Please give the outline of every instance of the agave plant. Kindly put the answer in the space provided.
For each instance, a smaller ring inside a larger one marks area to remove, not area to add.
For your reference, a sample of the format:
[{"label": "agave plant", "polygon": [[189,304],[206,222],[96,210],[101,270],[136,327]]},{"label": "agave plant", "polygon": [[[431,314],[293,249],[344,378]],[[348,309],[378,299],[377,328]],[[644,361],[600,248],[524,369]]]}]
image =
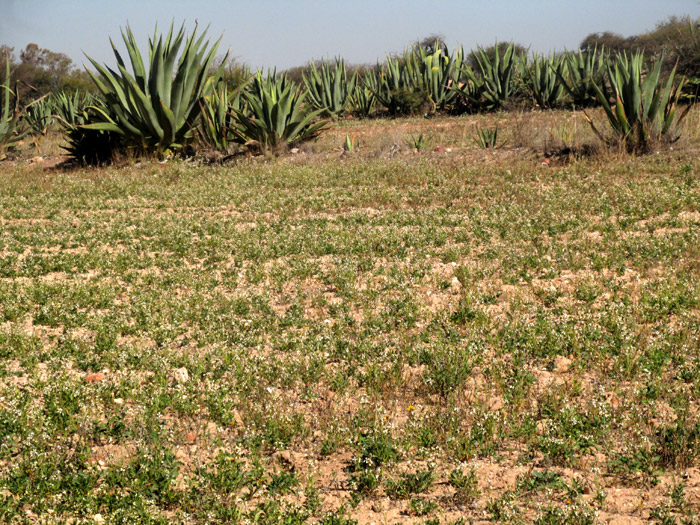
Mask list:
[{"label": "agave plant", "polygon": [[[208,72],[217,50],[220,40],[209,47],[209,41],[204,41],[206,30],[198,37],[196,28],[190,36],[186,38],[184,24],[175,35],[172,24],[165,38],[158,34],[157,27],[149,43],[149,62],[147,70],[129,26],[122,36],[128,52],[133,73],[129,73],[122,57],[112,41],[112,46],[118,65],[117,71],[100,64],[88,57],[98,73],[88,72],[105,100],[105,107],[94,106],[95,120],[85,125],[89,129],[112,132],[123,136],[124,142],[131,146],[161,154],[168,150],[181,147],[192,135],[192,130],[201,112],[200,100],[211,93],[216,81],[223,71],[223,65],[211,76]],[[182,54],[177,58],[182,47]]]},{"label": "agave plant", "polygon": [[[61,146],[72,160],[82,165],[103,165],[111,162],[116,153],[124,149],[124,135],[112,131],[97,129],[92,129],[82,124],[96,120],[99,114],[107,112],[108,108],[105,101],[99,96],[88,96],[85,100],[89,99],[90,105],[81,107],[65,108],[56,112],[63,114],[57,120],[64,129],[67,145]],[[64,104],[75,102],[72,97],[66,96]],[[63,97],[57,96],[60,105]]]},{"label": "agave plant", "polygon": [[429,149],[432,142],[432,137],[421,133],[417,135],[412,135],[404,141],[408,147],[418,152],[423,152]]},{"label": "agave plant", "polygon": [[348,134],[346,132],[346,137],[343,146],[343,151],[349,153],[353,153],[356,149],[357,145],[357,141],[354,136],[352,137]]},{"label": "agave plant", "polygon": [[224,152],[228,152],[231,145],[237,140],[235,111],[243,109],[241,102],[241,90],[246,84],[241,85],[230,93],[227,86],[223,81],[211,94],[200,101],[202,108],[200,120],[196,130],[197,137],[202,144],[211,149],[215,149]]},{"label": "agave plant", "polygon": [[504,145],[505,143],[498,145],[498,127],[492,128],[494,129],[477,127],[476,130],[476,134],[474,137],[474,141],[477,145],[479,147],[483,149],[495,149],[500,147]]},{"label": "agave plant", "polygon": [[[607,94],[602,86],[595,82],[594,86],[598,101],[603,107],[613,132],[613,140],[623,140],[629,152],[646,153],[651,143],[662,138],[669,138],[673,140],[678,137],[669,137],[670,131],[688,114],[689,105],[676,120],[677,105],[683,85],[683,80],[674,87],[675,66],[664,85],[660,81],[660,73],[663,59],[658,60],[645,75],[644,70],[644,53],[640,51],[628,58],[626,54],[618,55],[614,64],[607,67],[607,79],[614,93],[615,101],[614,107],[610,105]],[[584,113],[595,132],[602,140],[607,140],[596,127],[588,115]]]},{"label": "agave plant", "polygon": [[393,57],[387,56],[384,63],[376,68],[373,73],[365,77],[365,85],[374,95],[379,103],[387,109],[390,114],[395,115],[417,113],[428,100],[427,94],[423,87],[423,77],[417,72],[413,51],[406,51],[402,57]]},{"label": "agave plant", "polygon": [[550,109],[556,107],[561,103],[564,93],[564,87],[560,79],[566,75],[566,62],[563,56],[545,56],[535,54],[530,64],[525,58],[520,59],[521,74],[530,93],[539,107],[543,109]]},{"label": "agave plant", "polygon": [[263,152],[295,145],[314,138],[319,135],[328,121],[323,120],[313,122],[324,110],[313,110],[304,104],[306,95],[301,89],[284,75],[278,77],[274,72],[266,77],[259,71],[255,77],[252,86],[243,92],[242,96],[248,110],[234,109],[238,141],[256,145]]},{"label": "agave plant", "polygon": [[513,91],[513,81],[517,66],[518,57],[515,53],[514,43],[508,44],[502,56],[497,42],[494,57],[490,58],[484,49],[479,47],[475,55],[477,63],[477,71],[473,70],[468,64],[464,63],[462,67],[462,72],[466,82],[461,86],[454,87],[458,92],[470,105],[480,108],[491,110],[499,109],[507,102]]},{"label": "agave plant", "polygon": [[355,87],[357,77],[355,72],[348,78],[345,62],[341,59],[336,59],[333,68],[327,61],[321,62],[320,71],[313,62],[309,71],[301,73],[307,90],[310,103],[317,109],[323,110],[323,115],[335,118],[343,114],[350,103]]},{"label": "agave plant", "polygon": [[45,135],[48,129],[52,123],[54,118],[54,114],[52,100],[46,97],[42,97],[29,104],[24,110],[23,118],[33,134]]},{"label": "agave plant", "polygon": [[20,118],[22,113],[19,109],[18,100],[10,86],[10,67],[9,56],[6,55],[6,67],[5,78],[2,84],[0,84],[0,150],[7,145],[19,141],[30,132],[29,128],[22,130],[20,128]]},{"label": "agave plant", "polygon": [[456,97],[456,92],[450,88],[453,83],[458,86],[462,60],[462,52],[457,52],[454,56],[450,56],[449,51],[436,45],[434,53],[428,53],[423,46],[415,46],[413,54],[416,72],[421,78],[421,84],[426,91],[434,110],[444,110]]},{"label": "agave plant", "polygon": [[362,82],[356,82],[355,89],[350,99],[350,110],[353,115],[360,117],[368,117],[374,109],[376,101],[376,98],[372,90],[367,87],[367,80],[363,78]]},{"label": "agave plant", "polygon": [[603,48],[599,53],[596,46],[594,50],[585,54],[581,50],[577,53],[565,53],[565,59],[566,63],[565,74],[561,71],[555,71],[559,82],[570,97],[575,107],[588,107],[597,103],[596,84],[607,94],[607,89],[603,80],[608,60]]},{"label": "agave plant", "polygon": [[69,94],[64,92],[57,93],[52,99],[52,106],[55,117],[62,126],[67,129],[83,125],[87,123],[88,115],[86,111],[88,107],[95,104],[95,100],[92,95],[78,91]]}]

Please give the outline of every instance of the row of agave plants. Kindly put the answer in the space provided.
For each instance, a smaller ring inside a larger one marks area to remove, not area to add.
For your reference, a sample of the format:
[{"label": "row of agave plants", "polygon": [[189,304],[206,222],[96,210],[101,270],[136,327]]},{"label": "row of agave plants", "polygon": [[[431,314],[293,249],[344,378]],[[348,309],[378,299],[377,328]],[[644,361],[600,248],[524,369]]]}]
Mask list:
[{"label": "row of agave plants", "polygon": [[99,92],[97,96],[57,94],[20,110],[12,100],[8,64],[0,98],[0,147],[31,133],[44,133],[53,120],[66,131],[68,153],[82,163],[107,162],[116,150],[131,150],[163,156],[173,151],[188,151],[193,144],[228,153],[239,144],[265,152],[314,138],[333,120],[349,114],[368,116],[379,113],[389,114],[492,111],[504,108],[515,94],[525,91],[537,107],[544,109],[568,105],[584,108],[600,104],[604,110],[613,133],[604,133],[590,120],[593,130],[605,141],[623,141],[630,151],[643,152],[657,139],[667,137],[689,110],[676,115],[683,80],[675,84],[675,69],[666,80],[661,79],[661,59],[647,67],[643,54],[610,56],[602,50],[548,56],[517,54],[513,45],[496,46],[493,54],[479,47],[470,66],[462,50],[453,53],[437,44],[431,52],[418,45],[362,73],[349,73],[343,60],[313,64],[303,75],[300,86],[283,74],[257,72],[235,89],[221,81],[225,59],[217,70],[211,70],[220,41],[211,44],[195,30],[187,37],[184,25],[175,33],[173,25],[165,36],[155,32],[148,45],[148,63],[144,61],[129,26],[122,34],[131,69],[113,43],[117,67],[111,68],[89,59],[96,71],[89,72]]}]

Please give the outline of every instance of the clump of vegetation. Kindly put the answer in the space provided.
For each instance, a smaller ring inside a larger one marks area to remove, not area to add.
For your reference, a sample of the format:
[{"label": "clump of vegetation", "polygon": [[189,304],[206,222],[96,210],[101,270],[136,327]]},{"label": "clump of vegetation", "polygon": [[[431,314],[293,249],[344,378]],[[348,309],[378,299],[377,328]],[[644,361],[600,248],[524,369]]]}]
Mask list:
[{"label": "clump of vegetation", "polygon": [[247,109],[234,109],[236,120],[236,131],[240,141],[254,145],[263,152],[276,151],[282,148],[290,147],[317,137],[328,123],[324,120],[315,121],[324,110],[313,110],[305,104],[306,94],[293,82],[287,79],[286,75],[277,76],[274,72],[266,77],[259,71],[249,89],[244,90],[242,95]]},{"label": "clump of vegetation", "polygon": [[235,110],[241,109],[240,98],[240,87],[233,92],[229,92],[227,84],[221,83],[212,93],[201,100],[201,111],[200,122],[195,131],[199,142],[207,148],[226,153],[230,151],[232,145],[237,142],[237,134],[235,133],[236,121]]},{"label": "clump of vegetation", "polygon": [[[662,60],[658,60],[648,73],[644,72],[644,52],[638,52],[629,57],[625,54],[618,55],[614,65],[608,65],[607,78],[612,90],[615,103],[614,107],[609,103],[607,90],[603,84],[594,84],[598,101],[603,107],[613,132],[612,141],[623,142],[629,152],[647,153],[652,145],[663,139],[671,141],[676,141],[675,127],[688,113],[689,106],[676,117],[676,113],[683,82],[674,86],[675,67],[671,72],[664,87],[660,77]],[[610,141],[598,129],[589,117],[589,122],[597,135],[604,141]]]},{"label": "clump of vegetation", "polygon": [[568,52],[563,55],[566,65],[565,71],[556,71],[558,81],[567,93],[574,108],[583,108],[597,105],[596,85],[602,89],[606,87],[604,80],[605,71],[608,60],[608,56],[604,48],[593,47],[584,54],[581,50],[577,52]]},{"label": "clump of vegetation", "polygon": [[406,143],[409,148],[413,149],[418,152],[422,152],[430,149],[432,141],[432,137],[428,136],[423,133],[417,135],[413,135],[406,139]]},{"label": "clump of vegetation", "polygon": [[97,72],[90,75],[101,94],[101,104],[92,108],[89,123],[82,125],[85,130],[118,134],[124,146],[161,156],[170,151],[183,148],[188,140],[192,138],[192,131],[201,112],[201,99],[210,94],[221,73],[221,69],[211,76],[207,73],[218,49],[218,41],[211,46],[197,35],[196,27],[190,36],[186,36],[184,24],[176,34],[172,23],[165,38],[156,31],[149,41],[149,59],[146,67],[131,30],[128,26],[122,36],[130,58],[132,73],[128,71],[116,47],[112,45],[118,65],[118,72],[102,65],[88,57]]},{"label": "clump of vegetation", "polygon": [[317,109],[322,110],[324,115],[335,118],[341,116],[350,104],[354,93],[357,79],[357,72],[352,73],[348,78],[347,68],[343,59],[336,59],[333,67],[326,61],[321,62],[320,71],[313,62],[308,73],[303,71],[303,81],[308,93],[310,103]]},{"label": "clump of vegetation", "polygon": [[[610,155],[545,166],[538,154],[511,152],[492,156],[465,146],[457,155],[384,155],[388,141],[422,132],[443,144],[471,145],[472,125],[498,129],[499,142],[524,121],[529,128],[553,129],[583,121],[580,115],[559,110],[471,117],[349,122],[326,134],[301,158],[256,158],[216,168],[175,158],[166,163],[145,158],[127,167],[47,171],[38,163],[12,161],[0,174],[0,430],[0,512],[4,521],[25,521],[29,510],[39,521],[331,523],[378,521],[390,512],[405,520],[491,519],[516,522],[590,523],[598,513],[695,520],[691,482],[682,473],[698,463],[697,397],[700,390],[697,239],[700,208],[696,162],[691,150],[676,149],[649,156]],[[697,108],[683,122],[683,144],[695,145]],[[360,137],[363,149],[338,161],[344,138]],[[623,491],[636,497],[635,509],[620,505],[614,494]],[[594,134],[585,124],[573,140]]]},{"label": "clump of vegetation", "polygon": [[506,46],[502,54],[498,42],[492,55],[482,48],[478,48],[474,55],[475,64],[473,68],[465,63],[461,70],[466,82],[464,86],[457,85],[454,89],[466,100],[467,104],[479,109],[492,110],[497,110],[501,108],[507,103],[513,92],[514,86],[514,79],[517,72],[519,56],[515,50],[515,45],[512,43]]},{"label": "clump of vegetation", "polygon": [[29,133],[30,128],[20,129],[20,121],[21,113],[16,95],[11,86],[10,69],[9,57],[5,55],[5,73],[3,82],[0,85],[0,150],[9,144],[16,142],[20,140]]},{"label": "clump of vegetation", "polygon": [[488,128],[476,127],[476,134],[474,137],[474,141],[479,148],[484,149],[495,149],[503,145],[498,145],[498,128],[497,126],[493,128]]},{"label": "clump of vegetation", "polygon": [[559,106],[562,102],[564,94],[564,84],[559,80],[567,75],[567,69],[566,55],[550,56],[534,55],[530,63],[524,56],[520,60],[521,73],[528,90],[540,109],[551,109]]}]

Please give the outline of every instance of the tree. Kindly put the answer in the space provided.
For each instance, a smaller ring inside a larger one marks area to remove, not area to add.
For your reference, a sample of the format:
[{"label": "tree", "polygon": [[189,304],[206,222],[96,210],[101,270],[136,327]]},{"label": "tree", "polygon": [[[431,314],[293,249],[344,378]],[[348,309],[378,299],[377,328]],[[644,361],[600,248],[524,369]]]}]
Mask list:
[{"label": "tree", "polygon": [[62,90],[73,91],[77,89],[93,91],[94,87],[86,72],[76,69],[71,59],[65,54],[41,48],[36,43],[30,43],[16,56],[13,48],[5,45],[0,46],[0,53],[9,55],[13,79],[17,83],[18,95],[22,104],[26,104],[49,93]]},{"label": "tree", "polygon": [[585,37],[579,46],[584,52],[592,50],[597,46],[599,51],[605,45],[605,49],[613,53],[625,53],[630,54],[638,49],[645,50],[645,60],[651,62],[663,56],[667,57],[664,63],[664,73],[669,74],[674,65],[678,64],[677,73],[687,77],[700,77],[700,24],[696,21],[687,16],[685,17],[671,17],[664,21],[658,23],[653,30],[643,33],[626,37],[608,31],[600,33],[592,33]]},{"label": "tree", "polygon": [[632,50],[632,43],[629,39],[618,34],[607,31],[600,33],[591,33],[584,38],[579,47],[584,53],[591,52],[596,48],[599,52],[603,47],[607,50],[614,53],[620,52],[627,52]]},{"label": "tree", "polygon": [[433,54],[436,50],[441,49],[446,52],[447,46],[444,35],[437,33],[431,33],[430,35],[422,39],[415,42],[415,46],[419,47],[424,49],[427,54]]}]

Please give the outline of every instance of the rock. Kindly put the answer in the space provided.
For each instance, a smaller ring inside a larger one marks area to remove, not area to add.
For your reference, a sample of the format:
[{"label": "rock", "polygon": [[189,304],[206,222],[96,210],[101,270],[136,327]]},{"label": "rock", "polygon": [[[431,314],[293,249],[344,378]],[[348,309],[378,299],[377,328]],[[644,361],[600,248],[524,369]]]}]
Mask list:
[{"label": "rock", "polygon": [[86,382],[91,384],[93,383],[97,383],[103,381],[106,377],[105,373],[100,372],[95,373],[89,374],[85,376],[85,380]]},{"label": "rock", "polygon": [[218,433],[218,429],[219,431],[217,424],[213,422],[208,422],[206,426],[206,434],[212,437],[216,436]]},{"label": "rock", "polygon": [[47,381],[49,377],[49,372],[48,365],[45,363],[40,363],[38,364],[37,365],[37,374],[36,374],[39,380],[43,381]]},{"label": "rock", "polygon": [[238,427],[242,427],[244,426],[244,422],[242,417],[238,411],[238,410],[234,409],[232,412],[232,420],[235,424]]},{"label": "rock", "polygon": [[568,372],[570,367],[572,363],[572,360],[563,356],[556,356],[554,361],[554,365],[556,372],[563,373]]},{"label": "rock", "polygon": [[186,383],[189,379],[189,374],[187,369],[183,367],[181,368],[175,369],[173,372],[173,376],[176,382],[181,383]]},{"label": "rock", "polygon": [[291,451],[287,450],[276,452],[273,456],[281,465],[287,468],[291,468],[292,470],[299,471],[303,465],[302,456]]},{"label": "rock", "polygon": [[290,151],[291,154],[298,154],[300,150],[299,149],[299,148],[294,147],[296,148],[292,148]]}]

